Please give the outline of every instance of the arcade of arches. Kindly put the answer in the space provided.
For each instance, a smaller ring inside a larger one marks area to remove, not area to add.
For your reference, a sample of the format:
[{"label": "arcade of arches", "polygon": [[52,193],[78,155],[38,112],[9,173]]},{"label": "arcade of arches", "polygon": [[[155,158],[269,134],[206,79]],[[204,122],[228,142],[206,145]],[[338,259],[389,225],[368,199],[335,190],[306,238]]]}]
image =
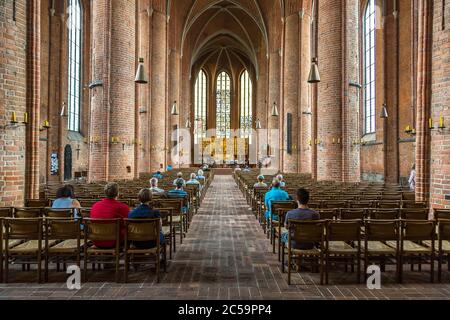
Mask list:
[{"label": "arcade of arches", "polygon": [[[85,176],[89,182],[137,178],[141,174],[154,172],[162,165],[189,166],[204,141],[212,137],[233,139],[236,135],[259,156],[276,156],[281,173],[310,173],[316,180],[406,182],[414,162],[417,170],[416,200],[430,200],[432,208],[450,207],[450,2],[438,0],[62,0],[0,1],[0,206],[22,206],[25,198],[38,198],[40,185]],[[252,139],[252,129],[278,130],[278,148],[271,148]],[[309,84],[308,79],[312,58],[317,58],[321,83]],[[148,84],[136,84],[134,77],[141,57]],[[172,138],[174,129],[189,130],[190,139]],[[183,149],[175,158],[171,153],[174,145],[181,145]],[[271,116],[274,102],[280,116]],[[177,112],[171,113],[175,100]],[[388,118],[380,117],[386,110]]]}]

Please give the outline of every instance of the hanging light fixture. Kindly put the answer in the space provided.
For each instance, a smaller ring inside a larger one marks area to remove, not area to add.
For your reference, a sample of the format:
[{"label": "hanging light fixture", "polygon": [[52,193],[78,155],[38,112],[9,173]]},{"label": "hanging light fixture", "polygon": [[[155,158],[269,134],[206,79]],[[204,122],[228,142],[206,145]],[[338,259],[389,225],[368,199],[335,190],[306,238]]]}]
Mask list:
[{"label": "hanging light fixture", "polygon": [[272,112],[272,116],[274,117],[278,117],[279,115],[279,114],[276,102],[274,102],[273,105]]},{"label": "hanging light fixture", "polygon": [[387,119],[389,117],[388,114],[386,102],[385,104],[384,102],[382,110],[380,118],[381,117],[383,119]]},{"label": "hanging light fixture", "polygon": [[256,122],[256,128],[257,130],[262,129],[261,121],[258,119]]},{"label": "hanging light fixture", "polygon": [[310,72],[308,80],[308,83],[318,83],[321,81],[318,66],[318,58],[316,57],[312,59],[312,63]]},{"label": "hanging light fixture", "polygon": [[172,108],[171,114],[174,116],[176,116],[180,113],[178,113],[177,101],[174,101]]},{"label": "hanging light fixture", "polygon": [[190,122],[189,117],[186,121],[186,128],[189,129],[191,128],[191,120]]},{"label": "hanging light fixture", "polygon": [[139,62],[137,70],[135,79],[135,83],[142,84],[147,84],[148,82],[145,75],[144,64],[144,58],[139,58]]}]

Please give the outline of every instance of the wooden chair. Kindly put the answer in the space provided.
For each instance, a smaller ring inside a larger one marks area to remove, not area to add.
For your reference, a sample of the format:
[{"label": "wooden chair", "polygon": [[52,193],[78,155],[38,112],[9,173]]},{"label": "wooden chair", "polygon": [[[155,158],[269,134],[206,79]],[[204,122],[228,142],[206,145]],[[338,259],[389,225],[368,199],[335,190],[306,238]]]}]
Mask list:
[{"label": "wooden chair", "polygon": [[[317,266],[318,264],[320,271],[320,284],[322,285],[324,281],[324,263],[325,241],[325,235],[326,221],[324,220],[309,221],[289,220],[288,237],[288,284],[291,285],[291,278],[292,260],[295,259],[298,261],[298,267],[300,267],[302,258],[308,259]],[[311,249],[296,249],[292,247],[292,241],[298,244],[305,243],[318,243]],[[283,257],[282,266],[284,270],[284,251],[281,257]]]},{"label": "wooden chair", "polygon": [[74,209],[59,209],[49,208],[45,208],[44,211],[44,216],[48,218],[73,218],[74,216]]},{"label": "wooden chair", "polygon": [[326,260],[325,283],[328,284],[330,261],[337,262],[343,259],[347,269],[347,261],[350,259],[353,272],[355,263],[357,268],[357,282],[360,283],[361,265],[361,232],[362,220],[356,220],[328,221],[327,227],[326,256]]},{"label": "wooden chair", "polygon": [[319,214],[321,220],[335,220],[338,215],[338,210],[334,209],[319,209],[321,210],[317,210],[317,211]]},{"label": "wooden chair", "polygon": [[286,201],[272,201],[271,204],[271,216],[269,217],[270,235],[268,232],[268,236],[270,236],[270,240],[273,245],[273,253],[275,253],[275,231],[278,226],[279,226],[279,222],[275,217],[275,216],[280,209],[286,211],[286,212],[294,209],[298,208],[298,205],[296,201],[288,200]]},{"label": "wooden chair", "polygon": [[378,201],[377,204],[377,208],[384,209],[396,209],[401,207],[401,201],[394,201],[390,200],[392,201]]},{"label": "wooden chair", "polygon": [[[46,230],[45,237],[45,281],[48,282],[49,268],[49,263],[52,262],[56,263],[57,267],[57,271],[59,271],[60,263],[64,264],[64,270],[67,262],[75,262],[78,267],[81,267],[81,254],[82,250],[81,241],[81,219],[61,218],[55,217],[57,218],[49,218],[45,219]],[[51,247],[50,245],[51,240],[59,242]]]},{"label": "wooden chair", "polygon": [[21,264],[23,272],[25,265],[36,264],[37,266],[37,279],[38,283],[41,283],[42,277],[41,270],[42,264],[42,260],[44,256],[43,241],[43,220],[40,218],[32,219],[10,218],[3,219],[5,236],[5,243],[9,243],[12,240],[20,240],[22,243],[11,248],[7,244],[5,247],[5,282],[8,282],[9,278],[9,265],[12,259],[14,259],[14,264]]},{"label": "wooden chair", "polygon": [[347,208],[348,204],[348,202],[346,201],[324,201],[322,205],[322,207],[328,209],[332,209]]},{"label": "wooden chair", "polygon": [[446,220],[450,220],[450,209],[434,209],[434,219],[437,220],[445,219]]},{"label": "wooden chair", "polygon": [[13,210],[13,214],[14,218],[30,219],[37,218],[41,218],[42,216],[42,214],[43,208],[14,208]]},{"label": "wooden chair", "polygon": [[[172,250],[175,251],[176,241],[176,236],[175,229],[172,222],[172,216],[173,218],[172,209],[170,208],[164,208],[166,209],[158,208],[154,208],[154,210],[158,210],[160,212],[162,224],[162,231],[165,237],[166,242],[169,246],[169,258],[171,261],[172,257]],[[172,248],[173,245],[173,250]]]},{"label": "wooden chair", "polygon": [[[420,266],[425,261],[430,261],[430,281],[434,283],[434,271],[435,249],[435,221],[425,221],[421,220],[415,221],[411,220],[401,221],[400,248],[400,258],[399,279],[402,283],[403,273],[403,267],[404,261],[409,261],[412,265],[416,259],[419,265],[419,271],[421,270]],[[431,246],[426,246],[421,243],[424,241],[431,241]]]},{"label": "wooden chair", "polygon": [[25,207],[30,208],[40,208],[47,207],[50,205],[50,201],[47,199],[26,199],[25,202]]},{"label": "wooden chair", "polygon": [[92,206],[96,203],[100,201],[99,199],[79,199],[80,206],[83,208],[92,208]]},{"label": "wooden chair", "polygon": [[[88,263],[93,263],[93,267],[96,263],[103,264],[115,264],[115,280],[117,283],[119,279],[120,255],[120,219],[88,219],[83,219],[84,225],[84,281],[87,281],[87,269]],[[112,248],[100,248],[93,245],[89,245],[91,241],[114,241],[116,245]]]},{"label": "wooden chair", "polygon": [[447,270],[450,271],[450,219],[439,219],[438,226],[438,243],[436,249],[438,253],[438,281],[441,282],[442,280],[442,265],[444,257],[448,258],[447,259]]},{"label": "wooden chair", "polygon": [[[160,229],[161,231],[160,219],[125,219],[125,233],[124,256],[125,261],[124,272],[124,281],[128,282],[128,272],[130,261],[141,264],[148,260],[148,258],[152,258],[156,267],[157,280],[158,284],[160,280],[160,254],[163,253],[164,269],[166,272],[166,265],[167,261],[166,252],[166,247],[164,244],[161,248],[160,239]],[[146,242],[148,241],[152,241],[156,242],[156,247],[145,249],[137,247],[132,242]],[[139,257],[144,259],[140,260],[139,261]]]},{"label": "wooden chair", "polygon": [[[383,271],[387,261],[387,258],[393,258],[396,262],[396,270],[397,280],[400,281],[399,272],[400,261],[399,257],[400,249],[399,224],[399,220],[365,220],[364,242],[362,243],[364,252],[364,270],[367,270],[369,261],[372,260],[377,260]],[[387,241],[391,241],[391,245],[386,244]]]},{"label": "wooden chair", "polygon": [[400,218],[399,215],[399,210],[389,209],[373,209],[375,210],[371,210],[369,214],[370,215],[370,219],[381,220],[396,220]]},{"label": "wooden chair", "polygon": [[[180,237],[180,244],[184,243],[183,242],[183,238],[185,235],[186,225],[185,220],[186,218],[184,214],[182,209],[183,205],[183,199],[160,199],[162,200],[153,201],[153,207],[156,207],[160,209],[172,209],[172,224],[174,232],[174,238],[176,235],[177,231],[179,231]],[[175,239],[174,241],[174,252],[176,252]]]},{"label": "wooden chair", "polygon": [[429,220],[429,210],[425,208],[404,208],[400,210],[402,219],[409,220]]},{"label": "wooden chair", "polygon": [[340,212],[340,219],[343,220],[361,220],[361,221],[365,218],[366,214],[366,211],[363,209],[341,209]]},{"label": "wooden chair", "polygon": [[423,202],[407,201],[402,201],[402,208],[426,208],[427,206],[427,204]]},{"label": "wooden chair", "polygon": [[371,208],[373,205],[372,201],[353,201],[349,203],[349,207],[351,208],[358,209],[364,209]]}]

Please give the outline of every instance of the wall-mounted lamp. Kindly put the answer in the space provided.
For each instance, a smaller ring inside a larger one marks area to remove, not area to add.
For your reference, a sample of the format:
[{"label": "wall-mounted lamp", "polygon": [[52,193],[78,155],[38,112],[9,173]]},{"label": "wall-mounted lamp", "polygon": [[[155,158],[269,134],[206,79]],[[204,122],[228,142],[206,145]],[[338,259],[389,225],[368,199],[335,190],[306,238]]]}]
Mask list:
[{"label": "wall-mounted lamp", "polygon": [[148,82],[148,80],[146,79],[144,67],[144,58],[139,58],[139,62],[136,73],[135,82],[135,83],[140,84],[147,84]]},{"label": "wall-mounted lamp", "polygon": [[258,119],[256,122],[256,128],[257,130],[262,129],[261,121]]},{"label": "wall-mounted lamp", "polygon": [[174,116],[175,116],[179,115],[178,110],[177,101],[174,101],[173,105],[172,106],[171,114]]},{"label": "wall-mounted lamp", "polygon": [[40,128],[40,129],[38,130],[43,131],[47,130],[51,128],[50,124],[48,120],[45,120],[43,124]]},{"label": "wall-mounted lamp", "polygon": [[273,104],[272,113],[272,117],[277,117],[279,116],[278,107],[277,109],[277,104],[275,101]]},{"label": "wall-mounted lamp", "polygon": [[387,109],[387,106],[385,102],[383,105],[381,114],[380,118],[385,119],[387,119],[389,117]]}]

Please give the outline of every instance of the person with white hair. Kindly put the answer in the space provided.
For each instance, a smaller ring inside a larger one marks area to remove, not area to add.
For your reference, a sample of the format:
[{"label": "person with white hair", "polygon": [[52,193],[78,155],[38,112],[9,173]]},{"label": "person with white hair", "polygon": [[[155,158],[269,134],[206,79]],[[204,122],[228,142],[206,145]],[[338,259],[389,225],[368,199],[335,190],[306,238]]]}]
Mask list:
[{"label": "person with white hair", "polygon": [[197,173],[196,179],[200,181],[201,180],[203,180],[203,183],[206,179],[204,175],[204,171],[201,169],[199,169]]},{"label": "person with white hair", "polygon": [[254,185],[255,188],[260,187],[268,187],[268,186],[264,181],[265,177],[263,175],[259,175],[257,178],[258,182],[257,181]]},{"label": "person with white hair", "polygon": [[190,176],[190,181],[189,179],[186,183],[186,185],[197,185],[199,186],[198,191],[199,192],[201,191],[202,187],[200,183],[197,179],[197,177],[196,173],[192,173]]},{"label": "person with white hair", "polygon": [[178,172],[177,177],[174,181],[173,184],[175,186],[179,185],[178,184],[178,182],[182,182],[183,184],[183,188],[186,184],[186,182],[183,178],[183,174],[182,172]]},{"label": "person with white hair", "polygon": [[283,175],[282,174],[278,174],[280,175],[277,175],[276,180],[277,178],[280,183],[280,187],[283,188],[286,186]]},{"label": "person with white hair", "polygon": [[155,177],[154,177],[150,179],[150,186],[149,190],[150,190],[152,194],[161,194],[165,192],[164,190],[158,187],[158,179]]}]

